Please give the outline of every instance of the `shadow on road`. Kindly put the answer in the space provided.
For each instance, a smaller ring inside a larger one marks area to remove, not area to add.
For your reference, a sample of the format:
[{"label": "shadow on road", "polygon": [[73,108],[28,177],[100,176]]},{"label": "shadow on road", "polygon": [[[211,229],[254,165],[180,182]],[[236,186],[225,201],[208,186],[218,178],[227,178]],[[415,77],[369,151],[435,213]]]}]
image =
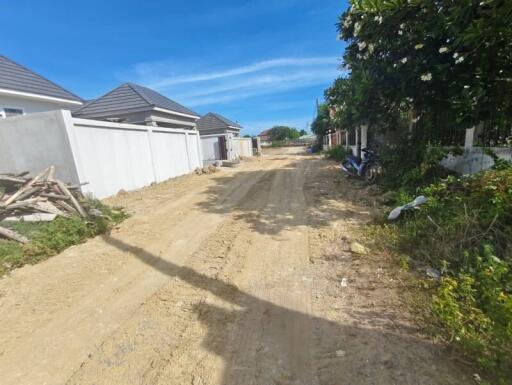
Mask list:
[{"label": "shadow on road", "polygon": [[[197,272],[191,268],[179,266],[138,247],[133,246],[115,238],[106,236],[105,241],[114,247],[133,256],[149,266],[170,277],[175,277],[192,286],[200,289],[236,306],[237,310],[230,310],[202,302],[196,304],[193,308],[199,319],[208,329],[208,334],[202,344],[207,350],[221,357],[225,363],[221,385],[275,384],[290,385],[335,384],[367,385],[432,384],[467,384],[468,380],[450,362],[439,360],[437,347],[416,338],[385,330],[363,328],[356,325],[340,324],[282,307],[242,291],[233,285]],[[204,377],[202,384],[207,384],[209,379]]]},{"label": "shadow on road", "polygon": [[[235,219],[248,224],[251,230],[261,234],[274,235],[280,234],[283,230],[306,225],[316,227],[327,227],[335,220],[342,218],[349,220],[360,220],[365,216],[352,205],[355,197],[351,190],[343,187],[341,183],[347,183],[345,179],[336,178],[332,171],[327,168],[332,164],[306,154],[299,158],[295,154],[292,158],[273,157],[268,160],[283,162],[277,166],[269,170],[241,171],[231,175],[215,177],[215,184],[206,190],[207,198],[197,205],[198,209],[207,212],[226,214],[231,214]],[[332,200],[342,200],[348,204],[330,206],[328,210],[320,210]],[[234,197],[239,195],[241,189],[247,188],[247,184],[249,187],[241,200]],[[323,169],[323,173],[318,177],[318,169]],[[237,185],[237,181],[245,182]]]}]

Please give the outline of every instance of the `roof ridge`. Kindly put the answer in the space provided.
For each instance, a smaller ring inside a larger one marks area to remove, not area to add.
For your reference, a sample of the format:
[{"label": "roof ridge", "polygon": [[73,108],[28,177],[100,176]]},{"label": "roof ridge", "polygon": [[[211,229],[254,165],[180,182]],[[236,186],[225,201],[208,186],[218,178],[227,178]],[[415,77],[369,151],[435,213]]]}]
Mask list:
[{"label": "roof ridge", "polygon": [[77,113],[84,109],[93,105],[97,102],[99,102],[103,99],[116,91],[124,86],[128,86],[129,87],[146,102],[149,106],[153,106],[153,104],[149,103],[147,99],[145,98],[130,85],[131,84],[127,82],[121,84],[113,89],[102,95],[94,99],[80,107],[79,109],[75,110],[75,113]]},{"label": "roof ridge", "polygon": [[82,102],[84,102],[84,100],[79,96],[68,90],[57,84],[56,83],[37,72],[15,61],[4,55],[0,55],[0,58],[2,58],[19,67],[20,67],[25,70],[36,75],[46,81],[50,83],[61,90],[64,91],[72,96]]},{"label": "roof ridge", "polygon": [[155,107],[156,105],[157,104],[153,103],[137,89],[137,87],[146,88],[135,83],[129,82],[126,83],[122,84],[124,85],[125,84],[128,86],[135,92],[150,106],[151,106]]},{"label": "roof ridge", "polygon": [[241,127],[238,122],[233,121],[230,119],[218,113],[214,112],[211,113],[216,117],[216,118],[220,120],[225,124],[231,127],[241,128]]},{"label": "roof ridge", "polygon": [[222,123],[225,124],[227,124],[227,122],[222,119],[219,115],[213,112],[210,112],[206,115],[211,115],[216,119]]}]

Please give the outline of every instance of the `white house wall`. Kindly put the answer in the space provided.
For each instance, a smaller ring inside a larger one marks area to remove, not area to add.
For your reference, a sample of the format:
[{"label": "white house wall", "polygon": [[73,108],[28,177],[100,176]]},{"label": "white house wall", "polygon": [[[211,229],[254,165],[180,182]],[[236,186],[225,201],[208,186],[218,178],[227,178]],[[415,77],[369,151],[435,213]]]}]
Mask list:
[{"label": "white house wall", "polygon": [[11,95],[6,95],[0,94],[0,108],[9,108],[22,109],[25,114],[44,112],[49,111],[53,111],[61,109],[68,109],[74,105],[50,101],[46,101],[33,99],[23,98],[17,96]]}]

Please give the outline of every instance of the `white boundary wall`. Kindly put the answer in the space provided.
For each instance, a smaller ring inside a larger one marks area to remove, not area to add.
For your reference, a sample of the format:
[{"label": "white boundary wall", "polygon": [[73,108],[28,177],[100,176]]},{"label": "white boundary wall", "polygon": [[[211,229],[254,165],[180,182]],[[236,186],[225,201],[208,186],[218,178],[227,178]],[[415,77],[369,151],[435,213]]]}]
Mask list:
[{"label": "white boundary wall", "polygon": [[237,158],[244,157],[252,157],[253,153],[252,138],[232,138],[234,150]]},{"label": "white boundary wall", "polygon": [[226,134],[221,134],[201,135],[201,142],[203,157],[203,161],[208,164],[212,164],[221,160],[220,152],[219,137],[226,137],[227,157],[227,161],[235,161],[241,157],[249,157],[253,156],[253,151],[252,138],[239,138],[235,137],[230,133]]},{"label": "white boundary wall", "polygon": [[200,139],[201,143],[203,158],[203,162],[206,164],[213,164],[217,162],[221,161],[220,147],[219,140],[220,135],[201,135]]},{"label": "white boundary wall", "polygon": [[[70,175],[66,182],[89,182],[81,189],[85,193],[89,193],[98,198],[104,198],[116,194],[121,188],[128,191],[192,172],[198,167],[202,167],[202,155],[198,131],[196,131],[117,123],[73,118],[69,111],[62,110],[39,114],[31,114],[21,117],[0,120],[0,141],[4,141],[0,147],[0,159],[5,163],[0,166],[0,172],[16,172],[29,171],[33,174],[52,164],[56,166],[58,174],[64,176]],[[43,136],[51,132],[51,138],[41,143],[34,141],[20,150],[17,143],[27,135]],[[19,149],[12,151],[6,157],[2,152],[6,149]],[[59,145],[58,149],[51,145],[56,141]],[[43,117],[49,124],[41,124]],[[63,158],[62,153],[72,155]]]}]

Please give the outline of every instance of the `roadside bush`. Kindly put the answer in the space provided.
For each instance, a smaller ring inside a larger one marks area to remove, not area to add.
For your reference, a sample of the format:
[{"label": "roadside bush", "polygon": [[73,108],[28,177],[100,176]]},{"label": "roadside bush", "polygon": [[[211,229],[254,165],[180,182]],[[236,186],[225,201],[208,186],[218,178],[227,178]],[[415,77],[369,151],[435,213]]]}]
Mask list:
[{"label": "roadside bush", "polygon": [[491,246],[486,245],[480,253],[466,253],[466,264],[457,272],[453,272],[442,279],[439,287],[433,298],[432,309],[434,314],[446,331],[449,338],[462,346],[464,350],[476,358],[480,365],[487,369],[498,370],[504,378],[512,375],[512,295],[511,291],[512,277],[511,265],[495,256]]},{"label": "roadside bush", "polygon": [[271,145],[272,148],[277,148],[284,147],[286,146],[286,142],[284,141],[273,141]]},{"label": "roadside bush", "polygon": [[128,216],[123,210],[111,208],[96,200],[92,200],[88,202],[89,207],[99,210],[101,215],[90,217],[86,219],[79,216],[73,216],[69,218],[58,217],[54,221],[37,223],[27,222],[10,222],[2,223],[2,226],[8,227],[27,237],[30,241],[25,245],[12,241],[0,241],[0,276],[11,270],[27,264],[33,264],[48,258],[61,252],[70,246],[81,243],[94,236],[108,232],[112,226],[124,220]]},{"label": "roadside bush", "polygon": [[[439,269],[443,275],[432,300],[432,313],[449,340],[459,344],[465,352],[477,360],[483,367],[496,371],[505,377],[511,376],[512,364],[512,167],[485,171],[473,176],[458,178],[452,176],[417,190],[429,200],[420,210],[405,212],[400,220],[386,228],[394,228],[393,235],[387,238],[399,253],[409,255],[419,262]],[[404,203],[413,199],[413,195],[403,193],[398,195],[400,201]]]},{"label": "roadside bush", "polygon": [[347,155],[349,153],[348,152],[345,147],[341,146],[336,146],[326,151],[326,158],[332,160],[339,162],[343,161]]},{"label": "roadside bush", "polygon": [[447,149],[433,146],[418,146],[412,147],[409,142],[405,142],[395,147],[384,149],[380,155],[380,160],[383,167],[383,173],[381,177],[381,183],[384,188],[391,190],[401,189],[403,191],[410,193],[414,193],[420,187],[426,186],[454,174],[438,163],[449,154],[461,154],[462,149],[458,148]]}]

